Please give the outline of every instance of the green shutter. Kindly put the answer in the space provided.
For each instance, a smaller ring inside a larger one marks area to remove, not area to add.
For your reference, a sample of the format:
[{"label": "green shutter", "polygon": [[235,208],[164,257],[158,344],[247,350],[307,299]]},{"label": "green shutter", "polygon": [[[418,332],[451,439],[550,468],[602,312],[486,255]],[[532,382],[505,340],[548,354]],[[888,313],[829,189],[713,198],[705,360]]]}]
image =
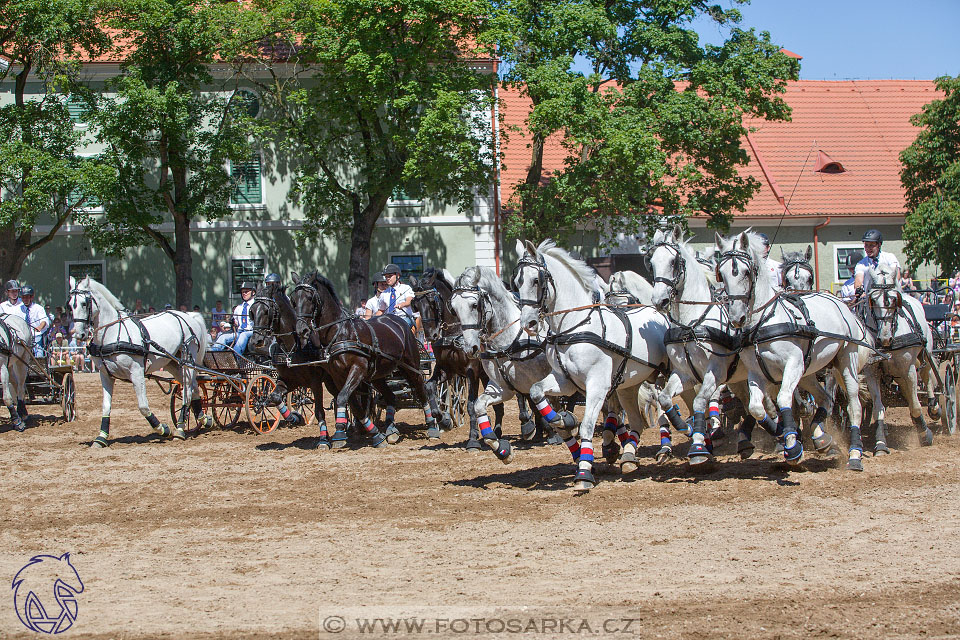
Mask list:
[{"label": "green shutter", "polygon": [[[85,197],[82,191],[79,187],[74,189],[68,194],[67,201],[68,207],[73,207]],[[96,209],[102,207],[102,203],[99,198],[93,195],[91,195],[86,197],[86,198],[81,206],[82,209]],[[80,159],[81,162],[88,162],[94,160],[94,158],[85,157]]]},{"label": "green shutter", "polygon": [[234,204],[262,204],[261,171],[261,157],[256,155],[249,160],[233,163],[231,167],[231,176],[238,182],[230,203]]},{"label": "green shutter", "polygon": [[67,99],[66,104],[70,117],[71,121],[76,124],[83,124],[82,115],[84,107],[83,103],[76,98],[72,96]]}]

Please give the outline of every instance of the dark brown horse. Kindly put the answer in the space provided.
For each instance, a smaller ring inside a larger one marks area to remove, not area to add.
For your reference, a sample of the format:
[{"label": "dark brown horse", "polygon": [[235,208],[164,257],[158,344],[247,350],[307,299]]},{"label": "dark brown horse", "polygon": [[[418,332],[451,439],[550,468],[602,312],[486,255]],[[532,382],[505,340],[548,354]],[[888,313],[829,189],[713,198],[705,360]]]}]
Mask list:
[{"label": "dark brown horse", "polygon": [[329,391],[336,388],[323,366],[319,364],[303,364],[318,360],[319,352],[310,345],[303,345],[295,332],[296,314],[283,286],[273,283],[261,285],[257,290],[250,309],[254,334],[250,346],[259,351],[265,351],[269,345],[271,358],[277,372],[277,388],[269,400],[277,406],[288,422],[303,425],[304,419],[285,405],[284,398],[289,391],[298,388],[309,388],[313,392],[314,408],[320,427],[320,438],[317,449],[330,449],[331,443],[327,429],[323,407],[323,387],[325,383]]},{"label": "dark brown horse", "polygon": [[[297,283],[289,297],[296,313],[296,334],[303,343],[308,342],[321,351],[326,362],[325,368],[338,390],[336,428],[334,443],[346,438],[345,429],[347,425],[346,406],[349,401],[355,417],[370,436],[374,445],[379,446],[399,440],[399,433],[393,424],[390,408],[396,404],[393,394],[386,383],[389,376],[397,374],[406,380],[417,402],[423,407],[428,431],[440,435],[427,398],[420,366],[419,344],[404,320],[392,315],[377,316],[367,321],[354,317],[346,311],[329,280],[316,273],[300,276],[294,273]],[[370,417],[370,406],[362,407],[353,394],[363,383],[369,383],[383,395],[388,404],[386,434],[381,433]]]},{"label": "dark brown horse", "polygon": [[[435,416],[439,415],[436,397],[437,385],[444,380],[451,384],[454,377],[461,376],[468,382],[467,410],[470,422],[469,436],[466,445],[467,451],[477,451],[481,448],[475,404],[481,384],[484,388],[489,380],[478,358],[468,358],[462,347],[462,333],[458,318],[448,304],[453,290],[453,277],[442,270],[428,266],[421,279],[411,281],[415,292],[413,308],[419,313],[426,340],[431,343],[436,362],[432,376],[426,382],[426,387]],[[495,430],[499,431],[502,421],[503,405],[497,403],[494,407],[495,417]],[[444,415],[444,422],[449,421],[449,416]]]}]

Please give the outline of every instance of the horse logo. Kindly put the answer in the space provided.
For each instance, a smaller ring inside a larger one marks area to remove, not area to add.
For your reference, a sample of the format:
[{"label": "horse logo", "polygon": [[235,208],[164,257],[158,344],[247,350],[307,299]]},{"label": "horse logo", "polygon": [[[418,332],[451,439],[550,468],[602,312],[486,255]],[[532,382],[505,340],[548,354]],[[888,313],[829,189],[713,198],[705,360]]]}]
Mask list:
[{"label": "horse logo", "polygon": [[69,552],[61,556],[43,555],[34,556],[16,575],[12,583],[16,612],[21,622],[29,629],[35,632],[49,634],[59,634],[70,628],[77,618],[78,606],[76,595],[83,592],[84,586],[76,570],[70,562]]}]

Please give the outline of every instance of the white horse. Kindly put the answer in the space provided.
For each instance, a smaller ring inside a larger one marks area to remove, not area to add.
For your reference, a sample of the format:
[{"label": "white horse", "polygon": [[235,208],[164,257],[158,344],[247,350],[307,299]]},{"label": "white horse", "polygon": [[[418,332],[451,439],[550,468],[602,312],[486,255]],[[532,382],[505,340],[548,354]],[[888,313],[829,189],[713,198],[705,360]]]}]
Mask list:
[{"label": "white horse", "polygon": [[847,393],[847,407],[851,422],[851,445],[847,467],[853,470],[862,470],[862,443],[859,429],[861,414],[858,377],[872,352],[872,339],[859,319],[836,297],[817,293],[800,296],[802,306],[772,289],[767,268],[763,268],[763,244],[756,234],[746,231],[729,240],[717,234],[717,276],[728,298],[730,324],[744,332],[741,355],[748,369],[749,411],[758,421],[766,415],[763,402],[764,394],[775,397],[782,426],[784,454],[788,461],[799,464],[803,453],[792,408],[794,393],[803,377],[830,367]]},{"label": "white horse", "polygon": [[809,244],[805,253],[795,251],[781,252],[781,279],[785,291],[798,292],[812,292],[815,287],[814,270],[810,262],[812,255],[812,248]]},{"label": "white horse", "polygon": [[0,384],[2,388],[4,402],[10,413],[12,423],[18,432],[24,432],[27,415],[26,406],[24,402],[28,364],[33,358],[32,346],[33,342],[33,332],[22,317],[10,314],[0,315]]},{"label": "white horse", "polygon": [[[92,358],[99,371],[103,390],[102,417],[100,432],[91,446],[104,448],[108,443],[112,395],[115,379],[128,381],[133,384],[141,413],[155,431],[163,437],[185,438],[184,425],[188,407],[192,408],[200,426],[212,426],[214,420],[203,413],[200,400],[196,397],[196,369],[189,364],[202,361],[208,345],[208,337],[203,316],[195,312],[163,311],[140,320],[130,316],[114,295],[103,285],[88,276],[78,283],[71,276],[68,302],[77,328],[75,336],[79,342],[92,337],[90,348]],[[179,421],[173,432],[152,413],[147,400],[145,376],[163,369],[182,383],[183,399]]]},{"label": "white horse", "polygon": [[536,334],[544,318],[552,334],[547,341],[546,352],[552,363],[566,374],[567,378],[586,394],[584,417],[580,427],[581,453],[575,484],[576,491],[589,491],[595,484],[593,473],[593,439],[596,419],[604,403],[613,393],[626,414],[628,423],[635,428],[644,423],[636,389],[641,383],[654,380],[668,366],[662,339],[668,327],[667,318],[653,308],[645,307],[626,310],[599,306],[595,286],[596,274],[586,263],[573,257],[550,240],[545,240],[537,248],[528,242],[516,270],[516,282],[521,304],[520,326],[529,333]]},{"label": "white horse", "polygon": [[487,411],[488,407],[510,399],[519,393],[529,395],[542,415],[565,441],[575,461],[579,461],[580,447],[570,430],[576,424],[571,413],[555,412],[546,396],[571,396],[578,390],[558,371],[554,371],[544,353],[542,336],[528,337],[519,326],[520,308],[497,274],[487,267],[468,267],[457,280],[451,300],[451,306],[458,317],[463,331],[464,350],[469,357],[480,358],[489,382],[474,404],[481,437],[505,465],[513,459],[511,445],[491,428]]},{"label": "white horse", "polygon": [[895,271],[884,265],[870,268],[870,288],[867,292],[865,316],[868,327],[875,329],[878,348],[889,355],[889,359],[869,365],[864,371],[873,401],[872,419],[876,430],[875,456],[888,453],[884,420],[885,412],[880,391],[880,381],[885,373],[897,381],[901,393],[908,404],[911,417],[919,433],[921,445],[932,445],[933,433],[926,425],[918,397],[918,369],[925,378],[929,412],[934,413],[936,408],[934,367],[939,366],[933,359],[933,338],[920,301],[904,294],[898,285]]}]

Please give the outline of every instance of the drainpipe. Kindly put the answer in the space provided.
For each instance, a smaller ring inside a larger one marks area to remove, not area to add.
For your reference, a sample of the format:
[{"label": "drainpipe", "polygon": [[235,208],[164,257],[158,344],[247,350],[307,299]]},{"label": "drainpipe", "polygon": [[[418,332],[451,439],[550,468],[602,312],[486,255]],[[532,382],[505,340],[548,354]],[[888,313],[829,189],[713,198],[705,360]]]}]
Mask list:
[{"label": "drainpipe", "polygon": [[494,56],[493,65],[494,89],[494,102],[491,108],[492,128],[496,170],[493,196],[494,218],[494,235],[495,269],[497,275],[501,276],[500,253],[500,174],[500,169],[497,107],[499,83],[498,76],[498,58]]},{"label": "drainpipe", "polygon": [[824,222],[815,226],[813,230],[814,261],[815,279],[815,285],[817,290],[820,290],[819,273],[818,235],[818,231],[831,223],[831,216],[828,216]]}]

